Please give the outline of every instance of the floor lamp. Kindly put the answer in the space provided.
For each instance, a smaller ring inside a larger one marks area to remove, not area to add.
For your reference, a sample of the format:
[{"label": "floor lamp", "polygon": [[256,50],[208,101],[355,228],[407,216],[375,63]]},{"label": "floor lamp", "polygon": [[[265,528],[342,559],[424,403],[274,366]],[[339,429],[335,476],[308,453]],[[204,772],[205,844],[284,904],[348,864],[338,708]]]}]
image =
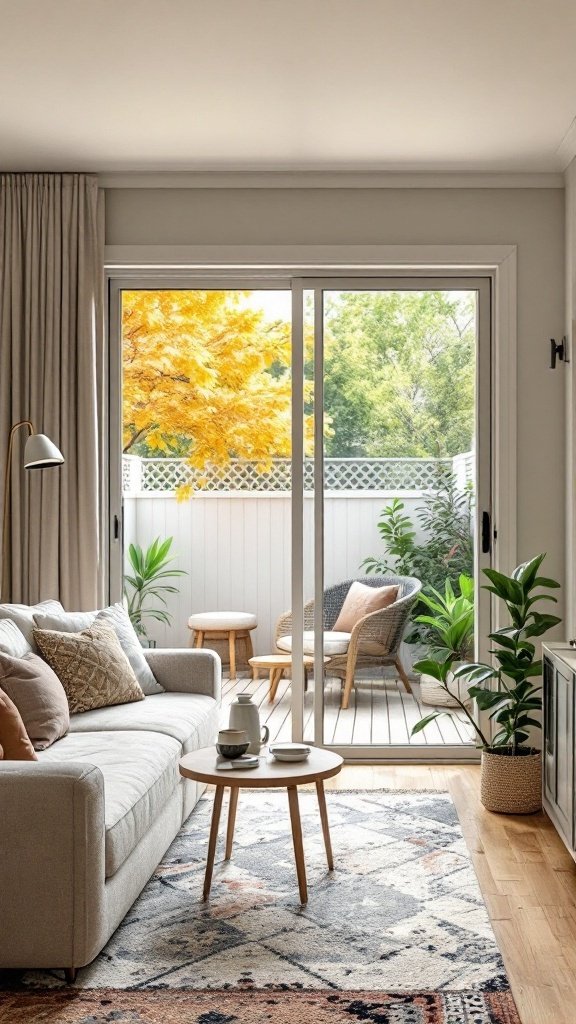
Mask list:
[{"label": "floor lamp", "polygon": [[28,436],[25,447],[24,456],[24,468],[28,470],[51,468],[63,464],[65,460],[60,451],[46,434],[36,433],[33,424],[28,420],[23,420],[14,424],[10,430],[4,480],[4,492],[2,538],[2,577],[4,577],[5,569],[7,562],[7,543],[8,535],[7,530],[10,498],[11,464],[14,436],[19,428],[25,426],[28,430]]}]

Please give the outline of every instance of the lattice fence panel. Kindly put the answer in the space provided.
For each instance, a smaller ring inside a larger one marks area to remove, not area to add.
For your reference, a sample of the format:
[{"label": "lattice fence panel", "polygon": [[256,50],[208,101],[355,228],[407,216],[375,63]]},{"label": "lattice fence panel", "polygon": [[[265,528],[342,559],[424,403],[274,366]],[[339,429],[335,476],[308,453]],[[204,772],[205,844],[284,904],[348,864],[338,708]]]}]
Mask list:
[{"label": "lattice fence panel", "polygon": [[[291,468],[289,459],[275,459],[267,470],[259,464],[242,460],[233,460],[225,467],[209,467],[202,471],[194,470],[185,459],[143,459],[128,455],[123,461],[123,488],[125,492],[169,492],[186,483],[205,492],[285,492],[291,489]],[[473,458],[467,454],[451,459],[342,459],[330,458],[325,460],[325,489],[329,491],[409,491],[413,492],[434,491],[452,473],[455,463],[459,460],[460,474],[464,470],[466,480],[473,480]],[[304,485],[306,490],[313,490],[313,462],[307,459],[304,466]]]}]

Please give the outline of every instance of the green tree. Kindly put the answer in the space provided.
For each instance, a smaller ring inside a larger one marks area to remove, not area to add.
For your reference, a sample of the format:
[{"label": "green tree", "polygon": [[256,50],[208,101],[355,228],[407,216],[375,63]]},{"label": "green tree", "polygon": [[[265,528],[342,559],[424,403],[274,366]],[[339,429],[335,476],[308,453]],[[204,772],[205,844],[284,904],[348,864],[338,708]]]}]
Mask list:
[{"label": "green tree", "polygon": [[331,422],[331,434],[326,441],[326,455],[345,457],[449,457],[471,449],[474,419],[475,323],[475,296],[473,292],[408,291],[341,292],[329,301],[326,312],[325,407]]}]

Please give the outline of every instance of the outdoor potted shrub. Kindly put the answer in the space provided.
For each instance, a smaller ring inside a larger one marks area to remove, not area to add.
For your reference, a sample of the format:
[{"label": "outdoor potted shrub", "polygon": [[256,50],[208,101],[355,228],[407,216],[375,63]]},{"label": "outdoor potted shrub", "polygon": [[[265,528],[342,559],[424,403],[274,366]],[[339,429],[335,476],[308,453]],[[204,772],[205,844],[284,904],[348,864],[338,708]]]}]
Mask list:
[{"label": "outdoor potted shrub", "polygon": [[[134,628],[144,646],[151,645],[144,620],[148,618],[167,625],[171,624],[172,618],[167,609],[166,594],[178,594],[178,588],[165,582],[167,579],[187,575],[186,571],[167,567],[173,560],[169,555],[173,541],[172,537],[161,542],[157,537],[145,551],[138,544],[130,544],[128,550],[128,558],[133,574],[124,576],[124,591],[127,602],[127,611]],[[150,599],[161,603],[164,607],[146,604]]]},{"label": "outdoor potted shrub", "polygon": [[[544,600],[556,602],[554,596],[535,592],[544,589],[555,589],[560,585],[554,580],[537,574],[546,555],[542,554],[517,567],[510,577],[491,569],[482,570],[491,583],[485,588],[504,602],[510,618],[510,624],[489,634],[496,665],[469,663],[457,669],[454,676],[468,680],[468,695],[475,699],[480,711],[489,711],[496,730],[489,741],[463,702],[455,698],[473,726],[482,749],[481,788],[481,801],[488,810],[503,813],[526,814],[541,809],[541,751],[527,744],[531,729],[541,729],[541,721],[533,716],[542,710],[541,686],[534,684],[541,677],[542,662],[535,658],[536,650],[532,639],[542,636],[561,621],[557,616],[536,611],[534,607]],[[416,665],[419,670],[433,676],[445,688],[450,663],[426,659]],[[418,733],[440,714],[451,712],[436,711],[424,718],[413,727],[412,734]]]},{"label": "outdoor potted shrub", "polygon": [[420,600],[428,609],[430,613],[417,615],[414,620],[424,631],[423,636],[428,648],[427,656],[442,664],[449,663],[446,675],[446,685],[440,685],[432,675],[423,672],[420,681],[421,702],[425,704],[458,707],[459,703],[456,697],[465,702],[469,701],[465,682],[455,678],[454,671],[473,656],[474,628],[474,580],[469,576],[462,574],[458,578],[459,594],[455,594],[450,578],[445,580],[443,594],[431,586],[420,594]]}]

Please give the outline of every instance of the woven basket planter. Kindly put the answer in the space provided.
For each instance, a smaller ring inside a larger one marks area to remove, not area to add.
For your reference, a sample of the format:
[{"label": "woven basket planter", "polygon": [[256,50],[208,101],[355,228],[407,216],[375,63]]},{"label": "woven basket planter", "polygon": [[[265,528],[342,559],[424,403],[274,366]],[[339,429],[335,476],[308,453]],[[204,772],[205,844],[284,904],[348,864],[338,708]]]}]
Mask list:
[{"label": "woven basket planter", "polygon": [[[457,701],[446,692],[434,677],[424,674],[420,677],[420,698],[422,704],[441,707],[459,707]],[[454,679],[453,673],[449,672],[447,680],[447,689],[457,695],[462,702],[467,704],[471,703],[468,693],[469,682],[462,679]]]},{"label": "woven basket planter", "polygon": [[488,750],[483,750],[481,768],[481,801],[485,808],[493,812],[509,814],[528,814],[540,811],[542,804],[542,756],[540,752],[512,756],[494,753]]}]

